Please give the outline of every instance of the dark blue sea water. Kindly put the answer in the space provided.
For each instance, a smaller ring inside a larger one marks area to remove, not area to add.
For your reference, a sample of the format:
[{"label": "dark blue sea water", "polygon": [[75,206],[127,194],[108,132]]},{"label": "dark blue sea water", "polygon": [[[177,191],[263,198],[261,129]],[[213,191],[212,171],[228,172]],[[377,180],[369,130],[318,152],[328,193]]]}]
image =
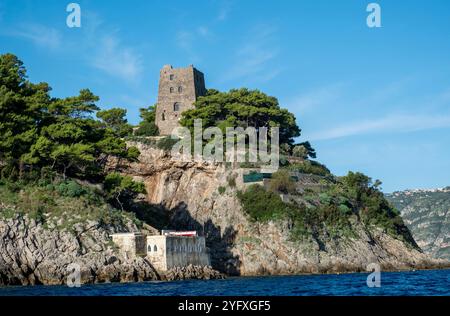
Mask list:
[{"label": "dark blue sea water", "polygon": [[296,296],[319,295],[400,295],[413,295],[450,296],[450,270],[432,270],[428,271],[392,272],[381,272],[381,288],[369,288],[366,283],[367,273],[323,275],[277,276],[261,277],[248,277],[230,278],[223,280],[195,280],[164,282],[158,281],[135,283],[119,283],[84,285],[78,288],[70,288],[66,286],[30,286],[0,287],[0,295],[62,295],[66,296],[75,295],[122,295],[131,296],[135,295],[146,296],[164,295],[169,296],[219,296],[223,295],[236,296],[248,295],[252,296],[281,295]]}]

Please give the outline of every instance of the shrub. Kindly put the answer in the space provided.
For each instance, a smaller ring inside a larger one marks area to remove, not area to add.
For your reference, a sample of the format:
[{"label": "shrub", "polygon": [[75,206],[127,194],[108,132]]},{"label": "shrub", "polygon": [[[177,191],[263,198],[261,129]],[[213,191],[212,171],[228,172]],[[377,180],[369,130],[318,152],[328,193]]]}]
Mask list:
[{"label": "shrub", "polygon": [[171,151],[173,147],[178,141],[178,139],[172,139],[171,136],[167,136],[158,141],[157,146],[158,148],[168,152],[169,151]]},{"label": "shrub", "polygon": [[292,155],[295,157],[296,157],[306,160],[308,156],[308,151],[306,147],[302,145],[297,145],[293,147],[292,151]]},{"label": "shrub", "polygon": [[225,187],[221,186],[219,186],[218,191],[220,195],[221,193],[221,195],[225,193],[226,189]]},{"label": "shrub", "polygon": [[326,166],[319,163],[315,161],[306,160],[304,161],[299,163],[295,163],[288,166],[288,169],[293,171],[297,171],[301,173],[318,175],[321,176],[327,176],[332,175],[330,171]]},{"label": "shrub", "polygon": [[158,128],[154,122],[145,122],[145,121],[140,123],[139,127],[135,130],[134,135],[139,136],[157,136],[159,135],[159,131]]},{"label": "shrub", "polygon": [[340,204],[338,208],[341,213],[344,214],[349,214],[351,213],[351,209],[345,204]]},{"label": "shrub", "polygon": [[37,221],[35,222],[43,223],[45,222],[44,207],[41,205],[39,205],[36,210],[31,210],[29,213],[29,217],[35,220]]},{"label": "shrub", "polygon": [[294,193],[296,188],[295,183],[292,179],[289,171],[282,169],[272,174],[271,179],[269,185],[269,189],[273,192],[279,192],[287,194],[290,193]]},{"label": "shrub", "polygon": [[108,199],[112,202],[118,204],[123,211],[124,209],[124,203],[128,203],[133,199],[140,193],[145,193],[145,187],[143,183],[134,181],[131,176],[124,176],[118,173],[109,173],[105,178],[104,184],[104,188],[107,193]]},{"label": "shrub", "polygon": [[15,181],[8,181],[7,179],[6,183],[6,186],[9,191],[14,192],[19,192],[21,189],[21,184]]},{"label": "shrub", "polygon": [[332,197],[325,192],[323,192],[319,194],[319,199],[321,204],[330,205],[332,202]]},{"label": "shrub", "polygon": [[227,176],[227,182],[229,186],[229,187],[233,188],[236,187],[236,182],[237,174],[233,173]]},{"label": "shrub", "polygon": [[282,201],[278,194],[266,191],[262,186],[255,184],[248,187],[244,192],[238,191],[237,195],[242,205],[245,212],[250,216],[252,220],[264,222],[266,221],[278,219],[285,217],[291,210],[291,206]]},{"label": "shrub", "polygon": [[67,180],[62,182],[61,182],[55,186],[56,191],[62,196],[71,197],[79,197],[88,193],[86,189],[82,186],[73,180]]}]

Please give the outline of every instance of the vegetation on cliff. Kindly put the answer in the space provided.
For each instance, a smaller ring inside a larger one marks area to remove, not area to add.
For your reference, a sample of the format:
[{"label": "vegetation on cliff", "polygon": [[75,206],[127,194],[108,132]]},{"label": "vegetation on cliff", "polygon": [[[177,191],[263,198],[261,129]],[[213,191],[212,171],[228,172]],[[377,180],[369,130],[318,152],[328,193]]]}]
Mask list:
[{"label": "vegetation on cliff", "polygon": [[159,135],[159,130],[155,122],[156,109],[156,105],[154,105],[147,108],[141,108],[140,111],[140,116],[142,120],[139,124],[134,134],[137,136],[155,136]]},{"label": "vegetation on cliff", "polygon": [[95,186],[83,184],[73,180],[56,180],[52,181],[40,180],[34,183],[21,181],[9,181],[3,178],[0,182],[0,219],[6,219],[13,218],[17,216],[26,216],[49,228],[54,228],[71,232],[76,224],[92,221],[104,226],[119,227],[126,227],[129,221],[142,228],[142,222],[132,213],[120,211],[112,206],[104,192]]},{"label": "vegetation on cliff", "polygon": [[[87,89],[81,90],[78,96],[63,98],[50,97],[51,87],[46,83],[33,84],[27,80],[25,67],[17,57],[11,54],[0,55],[0,136],[0,164],[1,178],[10,182],[19,181],[23,183],[47,179],[67,179],[71,177],[102,183],[112,167],[106,165],[112,157],[118,162],[112,169],[120,169],[121,162],[134,161],[140,156],[136,147],[128,147],[122,137],[130,133],[131,127],[125,119],[126,110],[117,108],[102,111],[94,104],[100,99]],[[129,185],[125,191],[135,190],[136,193],[143,191],[139,186]],[[92,116],[96,113],[98,121]],[[122,178],[119,182],[129,180]],[[115,187],[110,191],[117,191]]]},{"label": "vegetation on cliff", "polygon": [[[353,226],[356,221],[361,222],[369,231],[374,227],[380,228],[391,236],[399,239],[414,247],[417,247],[410,233],[399,214],[389,203],[379,189],[380,182],[375,180],[374,184],[371,179],[363,174],[350,172],[344,177],[323,178],[320,186],[315,189],[309,188],[300,191],[296,181],[292,179],[288,168],[283,168],[273,175],[267,188],[257,184],[252,185],[245,190],[237,193],[245,211],[253,221],[288,220],[293,239],[300,239],[311,236],[318,239],[324,236],[334,239],[339,238],[356,237]],[[286,195],[287,201],[281,199],[280,194]]]},{"label": "vegetation on cliff", "polygon": [[203,128],[215,126],[219,127],[225,135],[226,127],[243,127],[244,129],[250,126],[257,128],[266,127],[279,127],[280,136],[279,138],[280,144],[286,143],[293,144],[293,138],[300,136],[300,129],[296,123],[295,116],[287,110],[280,107],[278,101],[275,97],[269,96],[257,90],[250,90],[243,88],[241,89],[233,89],[228,92],[220,92],[216,90],[209,90],[206,96],[201,97],[194,103],[195,108],[182,113],[181,125],[193,129],[195,119],[201,119]]}]

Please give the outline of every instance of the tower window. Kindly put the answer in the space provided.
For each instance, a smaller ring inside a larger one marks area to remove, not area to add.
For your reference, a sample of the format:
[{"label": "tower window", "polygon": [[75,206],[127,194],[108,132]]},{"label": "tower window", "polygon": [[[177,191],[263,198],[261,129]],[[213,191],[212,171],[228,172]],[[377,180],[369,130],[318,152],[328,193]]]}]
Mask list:
[{"label": "tower window", "polygon": [[169,77],[170,80],[173,80],[174,79],[174,75],[172,74],[170,74]]},{"label": "tower window", "polygon": [[179,111],[180,109],[180,103],[176,102],[175,104],[174,102],[173,109],[175,111]]},{"label": "tower window", "polygon": [[178,92],[181,93],[182,92],[182,88],[180,85],[178,88]]},{"label": "tower window", "polygon": [[169,91],[170,89],[170,93],[173,93],[174,92],[174,88],[172,87],[170,87]]},{"label": "tower window", "polygon": [[162,113],[161,120],[164,121],[165,121],[165,113]]},{"label": "tower window", "polygon": [[157,250],[157,246],[155,244],[153,249],[155,253]]}]

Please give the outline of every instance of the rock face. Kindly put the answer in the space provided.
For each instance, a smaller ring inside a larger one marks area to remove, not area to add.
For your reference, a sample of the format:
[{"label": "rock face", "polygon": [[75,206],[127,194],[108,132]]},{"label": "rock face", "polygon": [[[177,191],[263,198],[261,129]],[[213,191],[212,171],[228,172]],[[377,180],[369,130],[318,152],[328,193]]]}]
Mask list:
[{"label": "rock face", "polygon": [[293,241],[290,236],[291,222],[254,223],[249,220],[236,196],[236,190],[245,188],[242,178],[242,170],[230,168],[222,165],[177,161],[161,150],[139,143],[135,143],[141,152],[140,162],[130,165],[123,171],[145,182],[147,193],[136,205],[152,205],[151,209],[140,209],[140,216],[148,216],[151,210],[150,218],[157,218],[153,226],[146,229],[152,231],[164,228],[183,230],[196,230],[206,237],[206,244],[210,251],[212,267],[194,267],[176,268],[159,274],[145,258],[125,259],[112,243],[109,235],[118,232],[132,232],[138,230],[132,221],[115,226],[90,220],[79,223],[69,229],[60,229],[50,222],[42,223],[24,215],[6,216],[8,207],[0,204],[0,285],[19,284],[66,284],[71,271],[69,267],[73,264],[80,265],[81,283],[142,281],[147,280],[168,280],[192,278],[210,279],[224,277],[218,271],[231,275],[252,275],[365,271],[369,264],[378,263],[383,270],[448,267],[448,261],[431,259],[417,248],[392,237],[380,229],[368,229],[355,219],[353,226],[356,236],[345,239],[338,239],[325,236],[320,239],[310,237],[300,241]]},{"label": "rock face", "polygon": [[[68,276],[75,270],[69,268],[72,263],[80,266],[80,283],[110,282],[119,281],[124,282],[133,281],[154,280],[158,279],[158,275],[148,261],[142,258],[126,259],[120,256],[110,241],[109,234],[118,228],[102,227],[99,223],[91,222],[74,227],[74,232],[62,231],[55,229],[50,229],[25,216],[17,216],[12,218],[0,221],[0,285],[24,285],[45,284],[49,285],[66,284]],[[121,227],[121,229],[133,230],[137,227]]]},{"label": "rock face", "polygon": [[387,197],[401,213],[408,227],[411,231],[418,245],[427,253],[436,258],[441,258],[450,260],[450,187],[442,189],[426,190],[410,190],[388,194]]},{"label": "rock face", "polygon": [[186,267],[176,267],[169,270],[160,276],[164,280],[171,281],[175,280],[196,279],[223,279],[224,275],[221,273],[208,266],[196,266],[190,265]]},{"label": "rock face", "polygon": [[[183,268],[175,268],[164,273],[158,273],[147,259],[139,257],[127,259],[123,257],[111,241],[109,234],[126,231],[138,231],[137,227],[131,222],[122,227],[105,225],[94,221],[89,221],[75,225],[71,231],[57,229],[48,223],[44,225],[23,215],[17,215],[11,218],[0,220],[0,285],[35,285],[39,284],[52,285],[63,285],[75,281],[73,272],[79,267],[80,283],[125,282],[133,282],[151,280],[206,279],[223,278],[222,274],[209,267],[190,266]],[[0,204],[0,214],[6,206]]]},{"label": "rock face", "polygon": [[369,231],[355,220],[354,229],[357,233],[357,237],[344,240],[335,240],[331,238],[319,241],[312,239],[299,242],[292,241],[289,234],[290,223],[272,222],[264,224],[251,222],[244,213],[234,191],[245,187],[242,181],[242,170],[227,168],[223,165],[176,161],[163,151],[141,143],[133,143],[141,152],[140,162],[131,164],[125,172],[144,182],[147,190],[146,200],[155,205],[168,215],[169,228],[178,229],[196,229],[206,236],[206,243],[210,250],[211,260],[213,268],[231,275],[249,275],[365,271],[367,266],[374,262],[380,264],[382,269],[403,269],[435,267],[445,263],[441,261],[432,260],[418,249],[407,245],[380,230]]}]

